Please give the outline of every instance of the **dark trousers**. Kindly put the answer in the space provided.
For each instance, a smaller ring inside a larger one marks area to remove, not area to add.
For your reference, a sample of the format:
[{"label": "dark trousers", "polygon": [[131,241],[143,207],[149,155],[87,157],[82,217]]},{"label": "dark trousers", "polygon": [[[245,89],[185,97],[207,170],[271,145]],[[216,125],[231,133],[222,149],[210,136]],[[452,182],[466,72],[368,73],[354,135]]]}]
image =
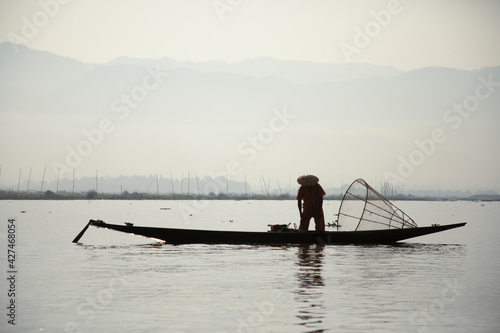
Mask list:
[{"label": "dark trousers", "polygon": [[315,224],[315,230],[318,231],[325,231],[325,223],[324,218],[323,209],[311,212],[306,212],[308,211],[303,212],[302,215],[300,222],[299,230],[303,230],[306,231],[309,229],[309,225],[311,218],[314,218]]}]

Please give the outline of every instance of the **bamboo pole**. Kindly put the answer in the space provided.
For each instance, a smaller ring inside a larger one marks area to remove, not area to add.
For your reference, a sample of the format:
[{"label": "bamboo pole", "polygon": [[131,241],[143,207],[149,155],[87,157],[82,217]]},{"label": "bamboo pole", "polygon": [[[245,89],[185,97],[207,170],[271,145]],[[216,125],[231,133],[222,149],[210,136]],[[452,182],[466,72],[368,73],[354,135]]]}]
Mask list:
[{"label": "bamboo pole", "polygon": [[40,192],[40,196],[42,195],[43,191],[44,180],[46,172],[46,167],[45,165],[43,174],[42,179]]},{"label": "bamboo pole", "polygon": [[31,176],[32,171],[32,167],[30,167],[30,170],[28,180],[27,187],[26,191],[28,195],[29,192],[29,187]]},{"label": "bamboo pole", "polygon": [[158,174],[156,174],[156,179],[157,191],[157,195],[159,198],[159,185]]},{"label": "bamboo pole", "polygon": [[22,168],[20,168],[19,174],[18,185],[17,190],[17,194],[19,194],[20,189],[20,185],[22,170]]},{"label": "bamboo pole", "polygon": [[172,195],[174,198],[175,194],[173,180],[171,172],[170,174],[171,185],[172,191]]},{"label": "bamboo pole", "polygon": [[248,196],[247,189],[247,185],[246,174],[244,175],[245,185],[245,196],[247,197]]},{"label": "bamboo pole", "polygon": [[59,188],[59,180],[60,172],[60,168],[58,168],[58,172],[56,186],[56,194],[58,194]]},{"label": "bamboo pole", "polygon": [[196,179],[197,185],[197,189],[198,197],[200,195],[199,182],[199,180],[196,172]]}]

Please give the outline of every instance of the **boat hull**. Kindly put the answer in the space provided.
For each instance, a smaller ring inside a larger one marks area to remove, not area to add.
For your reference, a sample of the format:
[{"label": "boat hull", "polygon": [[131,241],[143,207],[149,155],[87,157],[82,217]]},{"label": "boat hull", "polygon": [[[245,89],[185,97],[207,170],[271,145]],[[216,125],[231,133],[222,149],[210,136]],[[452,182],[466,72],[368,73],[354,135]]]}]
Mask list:
[{"label": "boat hull", "polygon": [[127,233],[134,234],[161,240],[171,244],[285,244],[318,244],[322,245],[331,244],[377,244],[394,243],[399,241],[442,231],[464,226],[466,223],[402,229],[396,229],[361,231],[328,231],[324,232],[308,231],[298,231],[294,230],[279,232],[256,232],[203,230],[149,227],[110,224],[100,221],[91,220],[89,224],[97,227],[101,227]]}]

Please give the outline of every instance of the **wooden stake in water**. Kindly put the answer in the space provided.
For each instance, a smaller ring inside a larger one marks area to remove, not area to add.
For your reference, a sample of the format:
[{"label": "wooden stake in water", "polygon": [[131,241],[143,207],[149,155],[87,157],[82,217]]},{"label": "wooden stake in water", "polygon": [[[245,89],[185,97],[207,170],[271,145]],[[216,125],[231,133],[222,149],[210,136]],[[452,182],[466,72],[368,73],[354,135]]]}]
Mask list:
[{"label": "wooden stake in water", "polygon": [[29,177],[28,180],[26,192],[29,193],[29,187],[32,170],[32,167],[30,167]]},{"label": "wooden stake in water", "polygon": [[60,172],[60,168],[58,168],[57,182],[56,185],[56,194],[58,194],[59,188],[59,180]]},{"label": "wooden stake in water", "polygon": [[262,194],[263,196],[264,194],[264,187],[262,185],[262,177],[259,177],[260,183],[260,191]]},{"label": "wooden stake in water", "polygon": [[245,185],[245,196],[247,197],[248,196],[247,189],[247,185],[246,174],[244,175]]},{"label": "wooden stake in water", "polygon": [[157,191],[157,195],[159,198],[159,185],[158,174],[156,174],[156,179]]},{"label": "wooden stake in water", "polygon": [[172,196],[176,195],[175,194],[174,189],[174,187],[172,175],[170,172],[171,185],[172,189]]},{"label": "wooden stake in water", "polygon": [[199,184],[199,180],[196,172],[196,179],[197,185],[197,189],[198,197],[200,195]]},{"label": "wooden stake in water", "polygon": [[263,175],[260,176],[262,176],[262,180],[264,184],[265,189],[268,197],[269,199],[269,191],[270,187],[269,180],[267,186]]},{"label": "wooden stake in water", "polygon": [[182,197],[183,191],[183,180],[184,176],[183,178],[183,173],[182,171],[181,178],[181,190],[180,193]]},{"label": "wooden stake in water", "polygon": [[19,194],[20,189],[21,173],[22,169],[20,168],[19,174],[18,185],[17,190],[17,194]]},{"label": "wooden stake in water", "polygon": [[155,177],[153,177],[153,178],[147,189],[145,193],[147,194],[151,186],[155,181]]},{"label": "wooden stake in water", "polygon": [[42,179],[40,193],[41,196],[43,192],[43,190],[44,180],[46,171],[46,167],[45,165],[43,174]]}]

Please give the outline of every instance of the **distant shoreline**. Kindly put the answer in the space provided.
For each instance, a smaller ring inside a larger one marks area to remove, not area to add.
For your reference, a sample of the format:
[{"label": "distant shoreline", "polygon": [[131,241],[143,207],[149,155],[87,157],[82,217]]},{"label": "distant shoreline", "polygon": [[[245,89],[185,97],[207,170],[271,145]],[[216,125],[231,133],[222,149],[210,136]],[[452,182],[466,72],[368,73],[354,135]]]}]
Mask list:
[{"label": "distant shoreline", "polygon": [[[247,195],[243,194],[228,194],[221,193],[217,194],[211,193],[207,195],[181,194],[163,194],[141,193],[136,192],[132,193],[125,192],[120,194],[116,193],[98,193],[94,191],[74,193],[65,192],[55,193],[51,191],[47,191],[43,193],[29,193],[23,192],[19,193],[12,191],[0,191],[0,200],[295,200],[295,196],[287,194],[273,195],[274,194],[266,195],[252,193]],[[468,197],[438,197],[407,195],[400,194],[393,196],[386,196],[387,199],[393,201],[500,201],[500,195],[475,195]],[[342,200],[342,195],[328,195],[323,198],[326,200]]]}]

